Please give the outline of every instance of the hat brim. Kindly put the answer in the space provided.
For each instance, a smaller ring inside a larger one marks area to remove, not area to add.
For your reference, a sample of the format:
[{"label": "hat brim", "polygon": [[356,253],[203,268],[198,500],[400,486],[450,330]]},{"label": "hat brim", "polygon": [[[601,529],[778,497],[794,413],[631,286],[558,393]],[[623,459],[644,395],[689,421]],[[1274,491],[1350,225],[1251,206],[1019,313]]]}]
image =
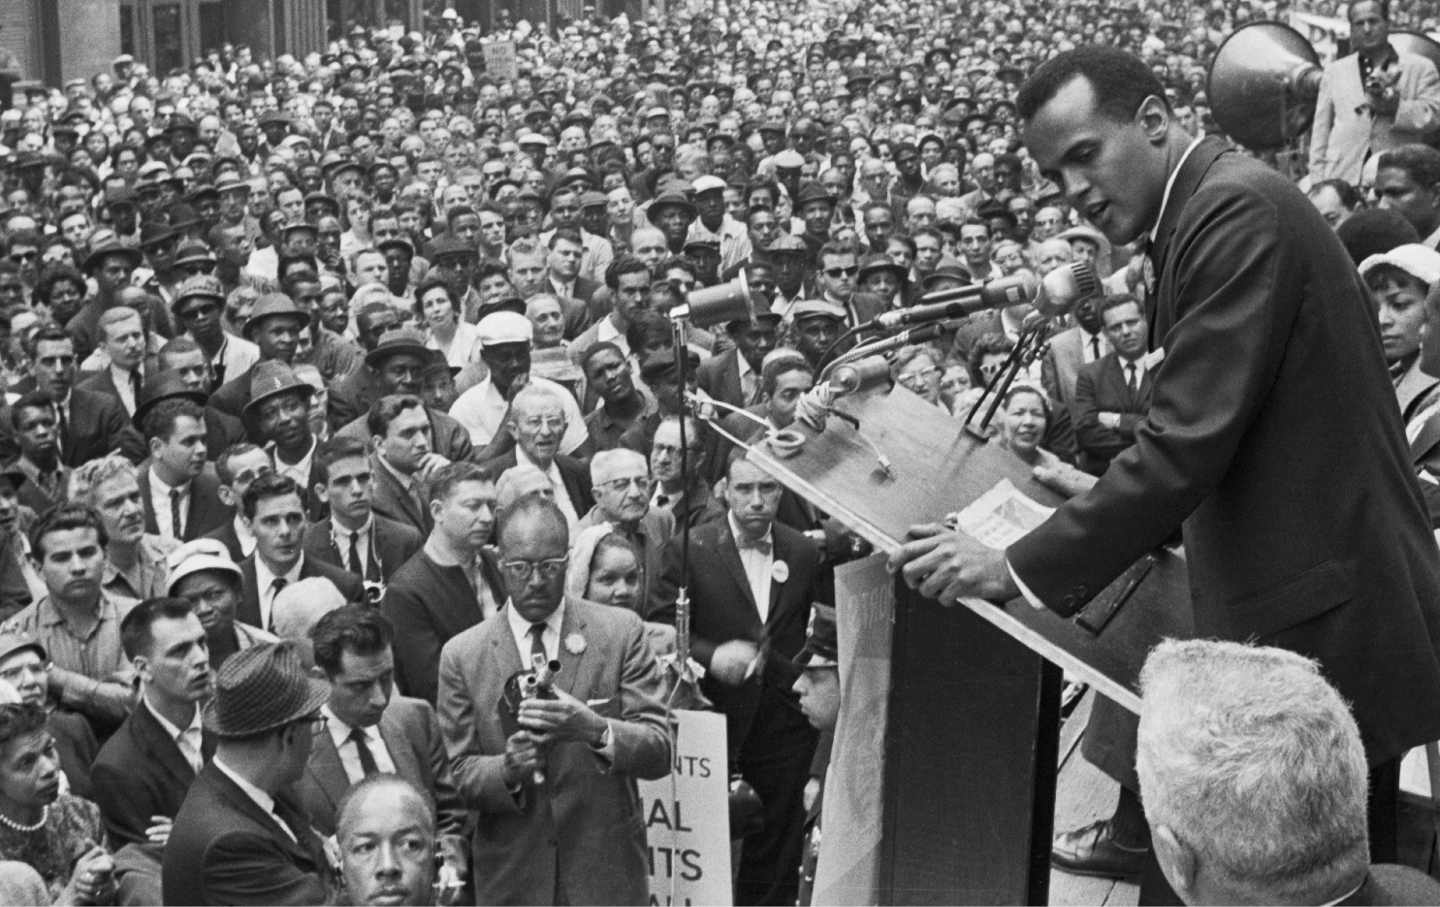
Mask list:
[{"label": "hat brim", "polygon": [[425,359],[429,357],[431,350],[422,344],[412,343],[406,342],[379,346],[365,355],[365,364],[372,367],[378,367],[383,361],[397,355],[409,354]]},{"label": "hat brim", "polygon": [[242,414],[246,420],[250,419],[258,408],[264,401],[277,396],[294,391],[301,391],[309,397],[313,397],[316,392],[316,388],[309,384],[296,378],[292,383],[284,385],[252,398],[245,404],[242,410]]},{"label": "hat brim", "polygon": [[227,727],[220,719],[217,708],[217,698],[213,697],[207,702],[202,715],[203,727],[217,736],[224,738],[248,737],[272,731],[319,711],[328,701],[330,696],[330,684],[307,676],[307,695],[297,708],[282,716],[278,716],[257,726],[245,727]]}]

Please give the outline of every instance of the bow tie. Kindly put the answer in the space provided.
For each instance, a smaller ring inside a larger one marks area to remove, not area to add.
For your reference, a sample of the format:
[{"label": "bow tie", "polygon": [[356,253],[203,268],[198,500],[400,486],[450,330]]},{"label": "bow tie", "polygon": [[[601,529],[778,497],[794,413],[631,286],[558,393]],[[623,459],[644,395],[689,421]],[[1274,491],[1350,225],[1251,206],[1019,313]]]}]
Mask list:
[{"label": "bow tie", "polygon": [[773,545],[771,540],[767,538],[755,540],[751,540],[741,535],[736,535],[736,542],[738,550],[751,550],[766,556],[771,556],[773,549]]}]

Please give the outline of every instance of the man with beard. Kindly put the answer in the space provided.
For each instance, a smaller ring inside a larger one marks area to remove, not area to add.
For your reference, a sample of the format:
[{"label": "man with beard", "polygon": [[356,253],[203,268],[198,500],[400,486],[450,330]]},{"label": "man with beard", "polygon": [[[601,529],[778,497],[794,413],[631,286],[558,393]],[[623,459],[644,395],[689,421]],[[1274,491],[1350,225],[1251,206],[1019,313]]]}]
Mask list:
[{"label": "man with beard", "polygon": [[[422,389],[422,381],[430,356],[422,335],[410,328],[399,328],[382,335],[377,345],[366,355],[364,368],[371,376],[371,386],[377,398],[398,394],[419,395]],[[434,452],[452,461],[470,459],[474,450],[468,430],[455,419],[444,412],[427,407],[426,414],[429,420]],[[367,423],[368,413],[336,429],[333,436],[367,441],[370,435]]]},{"label": "man with beard", "polygon": [[174,819],[195,776],[214,753],[214,737],[202,730],[200,706],[210,696],[212,676],[205,629],[187,599],[155,596],[134,606],[120,623],[121,643],[140,684],[140,703],[100,751],[92,770],[95,794],[113,848],[129,844],[164,846],[168,840]]},{"label": "man with beard", "polygon": [[151,454],[139,476],[139,485],[145,514],[146,530],[165,539],[188,541],[219,527],[228,519],[229,512],[218,496],[219,481],[207,467],[205,414],[196,402],[184,398],[163,400],[147,411],[142,424]]},{"label": "man with beard", "polygon": [[70,503],[90,507],[99,517],[107,536],[106,562],[102,576],[102,588],[115,596],[141,600],[165,594],[166,556],[179,544],[174,540],[146,533],[142,497],[136,468],[123,458],[112,456],[81,465],[70,479]]}]

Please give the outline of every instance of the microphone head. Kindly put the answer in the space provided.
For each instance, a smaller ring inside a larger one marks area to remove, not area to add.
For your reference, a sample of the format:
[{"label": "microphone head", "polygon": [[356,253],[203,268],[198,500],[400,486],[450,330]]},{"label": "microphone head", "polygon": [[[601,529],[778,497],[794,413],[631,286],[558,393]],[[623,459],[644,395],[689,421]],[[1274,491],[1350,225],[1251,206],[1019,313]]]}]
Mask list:
[{"label": "microphone head", "polygon": [[1098,293],[1101,287],[1099,277],[1089,262],[1074,262],[1054,268],[1040,280],[1040,292],[1035,307],[1046,317],[1056,317],[1068,313],[1078,301]]},{"label": "microphone head", "polygon": [[991,281],[983,286],[980,296],[986,308],[1006,308],[1035,301],[1042,284],[1033,271],[1021,269],[1013,274]]}]

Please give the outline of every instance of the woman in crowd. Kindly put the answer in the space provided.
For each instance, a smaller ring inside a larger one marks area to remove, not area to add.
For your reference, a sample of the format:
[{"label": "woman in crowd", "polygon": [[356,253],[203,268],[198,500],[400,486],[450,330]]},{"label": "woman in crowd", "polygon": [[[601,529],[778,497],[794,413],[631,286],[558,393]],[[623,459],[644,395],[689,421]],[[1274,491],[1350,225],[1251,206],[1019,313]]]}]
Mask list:
[{"label": "woman in crowd", "polygon": [[425,281],[416,291],[416,313],[426,333],[426,347],[442,352],[450,366],[462,368],[478,355],[479,343],[478,327],[460,318],[460,304],[445,280],[434,278]]},{"label": "woman in crowd", "polygon": [[892,363],[892,373],[895,381],[931,404],[949,410],[941,396],[941,376],[942,370],[937,361],[936,354],[929,348],[917,345],[905,347],[898,351]]},{"label": "woman in crowd", "polygon": [[[11,700],[0,706],[0,859],[26,864],[38,872],[51,904],[94,905],[115,903],[114,863],[101,845],[104,831],[99,810],[95,803],[61,792],[60,764],[53,739],[46,727],[46,714],[40,706],[18,702],[19,697],[7,684],[0,697]],[[0,890],[6,890],[18,875],[0,869]]]},{"label": "woman in crowd", "polygon": [[1043,445],[1052,425],[1052,404],[1042,391],[1030,385],[1020,384],[1012,387],[1002,399],[1002,405],[996,417],[997,433],[994,437],[994,443],[1015,455],[1032,468],[1037,479],[1069,496],[1088,490],[1098,479],[1066,462]]},{"label": "woman in crowd", "polygon": [[[571,551],[566,583],[567,595],[642,613],[646,603],[638,601],[642,567],[639,554],[631,543],[613,530],[608,523],[586,528],[577,535]],[[668,624],[645,622],[647,639],[657,657],[674,652],[676,645],[675,628]]]}]

